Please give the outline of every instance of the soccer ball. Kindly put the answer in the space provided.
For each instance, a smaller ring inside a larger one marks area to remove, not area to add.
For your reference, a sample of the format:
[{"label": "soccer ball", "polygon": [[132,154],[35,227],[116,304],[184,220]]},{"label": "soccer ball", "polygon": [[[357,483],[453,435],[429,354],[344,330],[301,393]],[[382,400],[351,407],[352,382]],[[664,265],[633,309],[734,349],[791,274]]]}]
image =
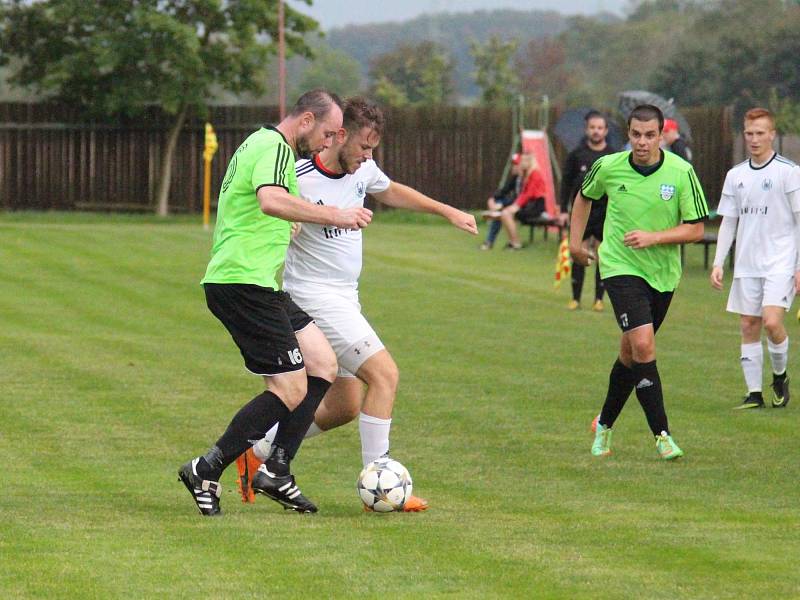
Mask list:
[{"label": "soccer ball", "polygon": [[365,466],[358,477],[357,488],[361,500],[368,509],[377,512],[384,512],[401,511],[406,501],[412,494],[412,479],[407,469],[399,462],[387,457],[382,457]]}]

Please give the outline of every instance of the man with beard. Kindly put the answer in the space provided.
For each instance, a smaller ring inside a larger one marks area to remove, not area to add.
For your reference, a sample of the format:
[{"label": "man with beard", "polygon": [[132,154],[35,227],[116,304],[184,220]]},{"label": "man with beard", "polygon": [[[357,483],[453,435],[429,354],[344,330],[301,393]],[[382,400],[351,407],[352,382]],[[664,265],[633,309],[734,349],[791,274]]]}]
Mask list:
[{"label": "man with beard", "polygon": [[[564,167],[561,190],[561,210],[565,215],[569,212],[573,200],[587,174],[597,159],[615,151],[607,143],[608,127],[606,119],[599,111],[591,110],[585,116],[585,136],[580,145],[568,154]],[[589,218],[583,240],[595,248],[603,239],[603,229],[606,211],[607,197],[603,196],[600,200],[592,202]],[[576,261],[572,266],[572,299],[566,307],[573,311],[579,309],[586,268]],[[595,300],[592,308],[595,312],[604,310],[603,301],[604,288],[598,265],[595,269]]]},{"label": "man with beard", "polygon": [[310,158],[330,146],[342,123],[341,99],[323,90],[313,90],[300,97],[290,114],[276,127],[264,127],[249,136],[234,153],[222,182],[210,261],[203,282],[208,307],[231,334],[242,355],[247,370],[262,377],[267,388],[240,409],[223,434],[205,455],[194,458],[180,468],[179,475],[203,516],[220,515],[221,475],[225,468],[276,424],[280,424],[268,462],[269,473],[258,490],[287,508],[302,512],[314,512],[318,509],[300,493],[289,470],[289,462],[296,452],[320,402],[336,375],[336,359],[332,349],[311,318],[298,307],[285,292],[281,292],[275,276],[283,264],[290,239],[290,221],[311,222],[354,231],[369,225],[372,212],[362,207],[345,208],[311,204],[299,197],[294,164],[297,155]]},{"label": "man with beard", "polygon": [[[337,379],[318,408],[309,436],[318,434],[358,418],[364,466],[388,453],[392,411],[399,378],[398,369],[391,355],[361,311],[358,284],[362,263],[362,234],[360,230],[312,224],[303,226],[288,248],[283,284],[303,310],[312,316],[332,345],[340,365]],[[347,100],[344,109],[344,125],[331,146],[312,159],[297,162],[297,172],[301,194],[310,205],[333,205],[345,210],[363,206],[367,192],[384,205],[439,215],[459,229],[475,235],[477,230],[474,216],[432,199],[409,187],[390,180],[372,160],[373,151],[379,144],[385,119],[378,106],[358,96]],[[272,433],[254,447],[255,457],[261,460],[268,458]],[[425,500],[412,496],[403,507],[406,512],[425,510],[428,506]],[[269,467],[268,461],[255,476],[252,486],[257,490]]]}]

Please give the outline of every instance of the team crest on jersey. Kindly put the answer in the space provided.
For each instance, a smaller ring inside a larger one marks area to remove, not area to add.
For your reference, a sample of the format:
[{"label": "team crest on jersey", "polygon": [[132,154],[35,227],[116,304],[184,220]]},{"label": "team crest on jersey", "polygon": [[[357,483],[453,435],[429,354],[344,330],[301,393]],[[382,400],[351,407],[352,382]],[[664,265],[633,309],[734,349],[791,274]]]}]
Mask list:
[{"label": "team crest on jersey", "polygon": [[366,192],[365,187],[365,183],[362,181],[358,181],[356,184],[356,191],[359,198],[364,197]]},{"label": "team crest on jersey", "polygon": [[763,191],[769,191],[773,188],[773,183],[771,179],[767,178],[762,181],[762,185],[761,186]]},{"label": "team crest on jersey", "polygon": [[676,189],[674,185],[661,184],[660,189],[660,196],[663,201],[668,201],[674,196]]}]

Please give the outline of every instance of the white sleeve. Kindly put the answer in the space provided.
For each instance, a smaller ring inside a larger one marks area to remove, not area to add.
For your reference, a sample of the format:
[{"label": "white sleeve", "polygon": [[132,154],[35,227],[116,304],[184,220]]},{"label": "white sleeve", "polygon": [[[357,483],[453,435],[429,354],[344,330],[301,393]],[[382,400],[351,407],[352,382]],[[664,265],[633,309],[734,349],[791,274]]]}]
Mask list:
[{"label": "white sleeve", "polygon": [[[793,166],[789,171],[788,175],[785,180],[784,187],[784,192],[788,195],[800,189],[800,166]],[[792,212],[799,212],[800,208],[795,208],[795,204],[792,204]]]},{"label": "white sleeve", "polygon": [[735,238],[738,221],[738,217],[724,216],[718,234],[715,257],[713,262],[713,266],[718,267],[723,267],[727,255]]},{"label": "white sleeve", "polygon": [[386,190],[392,182],[382,171],[373,160],[369,160],[361,168],[367,167],[371,170],[366,192],[370,193],[378,193]]},{"label": "white sleeve", "polygon": [[[800,211],[800,181],[798,187],[792,191],[786,193],[787,197],[791,211],[795,214],[795,218],[797,221],[797,215]],[[797,170],[800,172],[800,169]]]},{"label": "white sleeve", "polygon": [[[796,243],[798,250],[798,254],[796,258],[796,265],[795,270],[800,272],[800,209],[799,211],[793,212],[794,220],[794,230]],[[796,190],[791,194],[789,195],[791,204],[794,208],[796,201],[800,202],[800,190]],[[795,199],[791,199],[793,195]]]},{"label": "white sleeve", "polygon": [[734,186],[733,178],[730,170],[726,176],[724,183],[719,204],[717,208],[717,214],[724,217],[732,217],[738,219],[739,214]]}]

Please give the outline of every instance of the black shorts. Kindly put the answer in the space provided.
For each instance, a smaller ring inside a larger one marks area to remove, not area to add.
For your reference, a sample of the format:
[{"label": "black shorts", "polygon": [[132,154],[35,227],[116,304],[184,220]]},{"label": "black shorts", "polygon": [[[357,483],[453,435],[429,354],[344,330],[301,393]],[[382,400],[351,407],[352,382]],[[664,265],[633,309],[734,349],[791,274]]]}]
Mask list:
[{"label": "black shorts", "polygon": [[303,369],[304,363],[295,334],[314,321],[292,301],[288,293],[250,284],[223,284],[205,283],[204,287],[208,308],[222,323],[232,336],[244,359],[245,366],[250,372],[260,375],[274,375]]},{"label": "black shorts", "polygon": [[604,286],[612,305],[619,327],[625,332],[647,324],[653,324],[654,331],[658,331],[666,316],[674,292],[661,292],[653,288],[641,277],[630,275],[621,275],[603,279]]}]

